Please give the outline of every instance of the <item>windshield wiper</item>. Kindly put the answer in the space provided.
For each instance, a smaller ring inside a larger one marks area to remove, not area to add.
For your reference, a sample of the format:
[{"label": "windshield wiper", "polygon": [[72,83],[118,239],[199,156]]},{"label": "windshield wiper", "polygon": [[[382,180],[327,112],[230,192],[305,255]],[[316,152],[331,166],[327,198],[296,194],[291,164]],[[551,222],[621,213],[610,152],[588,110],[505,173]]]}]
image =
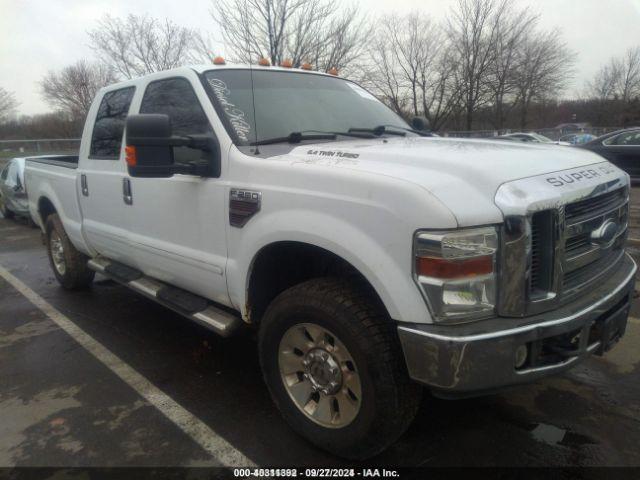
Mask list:
[{"label": "windshield wiper", "polygon": [[[388,126],[382,125],[371,128],[363,128],[357,127],[349,128],[349,133],[368,133],[372,134],[376,136],[380,136],[386,133],[386,134],[393,135],[404,136],[407,134],[404,132],[399,132],[387,129]],[[401,128],[399,127],[394,127],[395,128]]]},{"label": "windshield wiper", "polygon": [[[414,133],[420,136],[434,136],[429,132],[416,130],[406,127],[396,125],[392,125],[380,125],[373,128],[350,128],[348,132],[367,132],[371,133],[376,136],[380,136],[385,133],[392,135],[404,136],[407,134],[404,132],[409,132]],[[399,132],[392,130],[388,130],[391,128],[396,129],[403,130],[403,132]]]},{"label": "windshield wiper", "polygon": [[334,140],[337,135],[332,133],[326,133],[310,135],[308,134],[304,134],[301,132],[291,132],[288,136],[284,137],[277,137],[253,142],[249,145],[255,146],[258,145],[266,145],[280,143],[299,143],[304,140]]},{"label": "windshield wiper", "polygon": [[[347,132],[338,132],[314,130],[308,130],[301,132],[293,132],[285,137],[278,137],[266,139],[251,143],[252,146],[273,144],[280,143],[299,143],[304,140],[335,140],[337,136],[345,136],[359,138],[373,138],[376,136],[370,132],[352,132],[351,130]],[[308,134],[307,132],[310,132],[314,134]]]}]

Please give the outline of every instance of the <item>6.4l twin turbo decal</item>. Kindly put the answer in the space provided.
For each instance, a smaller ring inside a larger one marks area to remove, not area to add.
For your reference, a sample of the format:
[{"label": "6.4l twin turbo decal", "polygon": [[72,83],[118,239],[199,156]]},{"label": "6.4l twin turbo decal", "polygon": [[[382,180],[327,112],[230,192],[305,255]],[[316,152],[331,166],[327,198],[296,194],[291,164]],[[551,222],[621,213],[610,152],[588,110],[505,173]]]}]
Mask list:
[{"label": "6.4l twin turbo decal", "polygon": [[347,152],[326,150],[311,149],[307,151],[307,155],[314,155],[328,157],[333,157],[348,158],[355,159],[359,157],[359,154]]}]

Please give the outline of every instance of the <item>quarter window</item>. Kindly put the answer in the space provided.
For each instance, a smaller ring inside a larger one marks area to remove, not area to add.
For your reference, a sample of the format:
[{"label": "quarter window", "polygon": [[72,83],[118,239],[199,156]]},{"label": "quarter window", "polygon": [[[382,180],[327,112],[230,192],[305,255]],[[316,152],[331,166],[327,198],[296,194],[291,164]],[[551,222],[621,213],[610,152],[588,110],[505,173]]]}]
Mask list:
[{"label": "quarter window", "polygon": [[[140,109],[140,114],[165,114],[169,116],[173,134],[181,136],[203,134],[211,134],[213,130],[189,81],[183,78],[171,78],[150,83],[145,92]],[[201,160],[202,151],[185,147],[174,147],[174,161],[178,163]]]},{"label": "quarter window", "polygon": [[112,91],[105,94],[100,104],[93,129],[90,151],[90,158],[107,159],[118,159],[120,154],[123,134],[126,119],[134,92],[134,86],[122,89]]}]

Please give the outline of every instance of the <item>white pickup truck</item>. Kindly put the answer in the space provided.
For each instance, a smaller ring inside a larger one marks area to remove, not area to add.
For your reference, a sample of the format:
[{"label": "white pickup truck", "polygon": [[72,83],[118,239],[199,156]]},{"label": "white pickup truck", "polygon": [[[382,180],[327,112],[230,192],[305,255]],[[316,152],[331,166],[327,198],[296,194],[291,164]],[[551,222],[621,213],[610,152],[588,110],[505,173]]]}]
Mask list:
[{"label": "white pickup truck", "polygon": [[312,442],[343,457],[363,458],[376,454],[396,440],[413,420],[424,385],[441,398],[475,395],[563,371],[591,353],[604,354],[624,333],[637,266],[623,250],[627,232],[629,177],[596,154],[573,148],[486,140],[438,138],[425,132],[417,120],[410,126],[360,86],[348,80],[311,71],[263,66],[212,65],[174,69],[102,88],[87,115],[78,161],[40,158],[27,162],[26,175],[31,215],[42,228],[55,276],[66,289],[88,287],[97,271],[224,336],[255,328],[263,376],[276,404],[292,427]]}]

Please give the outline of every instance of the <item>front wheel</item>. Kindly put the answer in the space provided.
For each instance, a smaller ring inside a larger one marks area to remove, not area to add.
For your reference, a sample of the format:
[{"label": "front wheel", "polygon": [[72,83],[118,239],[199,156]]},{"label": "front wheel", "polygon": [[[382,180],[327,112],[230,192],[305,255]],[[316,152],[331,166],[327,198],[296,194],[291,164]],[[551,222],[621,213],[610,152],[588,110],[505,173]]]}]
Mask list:
[{"label": "front wheel", "polygon": [[260,360],[265,380],[275,402],[285,419],[296,431],[321,448],[346,458],[363,459],[377,454],[396,440],[409,426],[417,411],[422,389],[408,378],[395,326],[376,297],[364,288],[339,279],[322,278],[308,281],[285,291],[274,300],[267,310],[260,326],[259,339]]},{"label": "front wheel", "polygon": [[88,258],[74,247],[69,239],[57,214],[53,214],[46,218],[46,239],[47,251],[52,269],[58,281],[65,289],[74,290],[88,287],[92,282],[95,275],[95,272],[88,268],[87,263]]}]

